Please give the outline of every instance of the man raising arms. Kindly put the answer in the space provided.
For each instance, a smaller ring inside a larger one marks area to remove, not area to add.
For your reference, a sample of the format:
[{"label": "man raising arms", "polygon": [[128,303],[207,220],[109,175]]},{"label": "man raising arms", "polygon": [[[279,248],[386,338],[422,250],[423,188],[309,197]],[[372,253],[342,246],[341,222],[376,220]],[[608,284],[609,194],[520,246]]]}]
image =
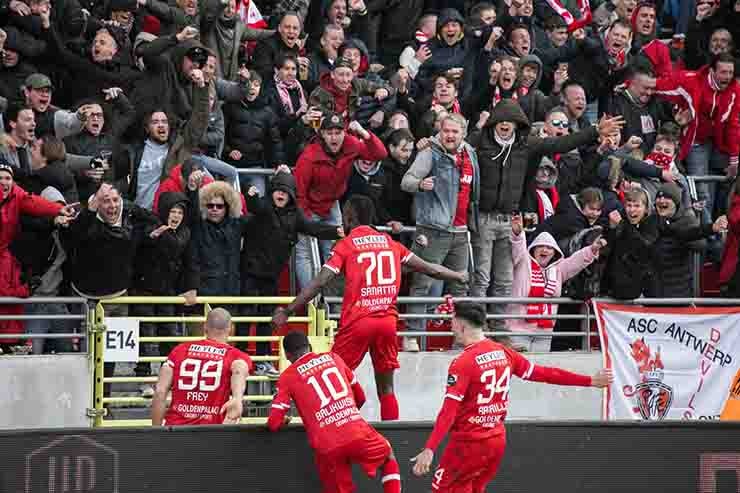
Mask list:
[{"label": "man raising arms", "polygon": [[290,409],[291,400],[295,402],[308,436],[309,442],[316,454],[316,461],[324,493],[351,493],[355,490],[353,482],[351,465],[355,463],[361,466],[368,476],[374,477],[378,468],[382,468],[381,480],[384,493],[401,493],[400,470],[389,442],[384,438],[361,417],[359,409],[365,401],[365,396],[352,371],[339,356],[333,353],[316,354],[312,352],[306,335],[300,332],[290,332],[282,341],[287,358],[293,363],[281,375],[278,382],[278,392],[273,401],[267,427],[274,432],[291,419],[286,415]]},{"label": "man raising arms", "polygon": [[456,304],[452,324],[452,331],[456,341],[464,346],[463,352],[450,365],[444,402],[426,446],[414,459],[413,473],[420,476],[429,472],[435,451],[447,433],[452,433],[432,482],[432,489],[436,492],[452,493],[463,492],[483,493],[487,485],[495,476],[505,450],[505,435],[504,420],[507,413],[511,374],[527,380],[560,385],[606,387],[614,380],[610,369],[602,370],[592,377],[573,373],[560,369],[535,365],[511,349],[484,337],[483,330],[487,322],[484,305],[462,302]]},{"label": "man raising arms", "polygon": [[[173,425],[237,424],[242,416],[246,379],[253,366],[250,357],[226,342],[232,327],[230,313],[220,307],[208,313],[204,331],[207,339],[196,341],[181,343],[171,351],[166,362],[162,365],[152,402],[152,426]],[[167,408],[166,395],[172,389],[171,405]]]},{"label": "man raising arms", "polygon": [[422,260],[388,235],[377,231],[371,227],[375,214],[373,201],[364,195],[354,195],[344,205],[343,222],[347,236],[336,244],[331,256],[319,273],[297,296],[293,303],[284,308],[278,308],[273,317],[273,323],[279,327],[285,324],[289,316],[316,296],[323,286],[341,272],[345,272],[346,279],[341,318],[341,328],[336,337],[332,351],[340,356],[353,371],[358,367],[369,349],[373,364],[382,420],[397,420],[399,416],[398,404],[393,387],[393,372],[399,368],[396,332],[398,317],[396,302],[401,283],[401,271],[402,265],[437,279],[467,283],[468,272],[455,272],[436,264],[432,264]]}]

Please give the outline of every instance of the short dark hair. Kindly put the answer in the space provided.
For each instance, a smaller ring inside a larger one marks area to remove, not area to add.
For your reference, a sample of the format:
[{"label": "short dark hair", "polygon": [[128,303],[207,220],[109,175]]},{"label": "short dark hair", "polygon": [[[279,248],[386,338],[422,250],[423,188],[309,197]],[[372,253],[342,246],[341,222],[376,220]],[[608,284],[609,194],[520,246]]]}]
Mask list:
[{"label": "short dark hair", "polygon": [[440,72],[433,76],[432,81],[433,86],[436,85],[437,80],[440,78],[444,78],[446,81],[454,86],[457,91],[459,86],[457,79],[454,78],[450,76],[445,72]]},{"label": "short dark hair", "polygon": [[657,135],[655,140],[666,140],[671,142],[677,145],[680,140],[681,134],[681,129],[676,123],[672,122],[664,122],[660,127]]},{"label": "short dark hair", "polygon": [[5,131],[9,133],[12,129],[10,126],[10,122],[17,122],[19,113],[26,110],[31,110],[30,106],[28,106],[25,102],[19,101],[14,101],[9,104],[7,110],[3,113]]},{"label": "short dark hair", "polygon": [[388,138],[387,145],[390,146],[390,145],[397,146],[403,141],[414,143],[415,139],[413,135],[409,129],[401,128],[402,129],[397,129],[391,132]]},{"label": "short dark hair", "polygon": [[308,351],[310,348],[309,340],[305,333],[298,331],[292,331],[286,335],[283,339],[283,348],[286,353],[296,354],[298,352],[302,350]]},{"label": "short dark hair", "polygon": [[732,54],[728,53],[722,53],[715,55],[712,59],[711,64],[711,68],[715,70],[717,69],[717,63],[724,63],[735,64],[735,60]]},{"label": "short dark hair", "polygon": [[42,140],[41,153],[49,162],[55,162],[64,161],[66,157],[66,148],[64,142],[56,137],[55,135],[50,134],[46,134],[38,138]]},{"label": "short dark hair", "polygon": [[554,31],[558,29],[567,29],[567,25],[565,21],[560,15],[554,15],[547,18],[544,23],[544,27],[545,31]]},{"label": "short dark hair", "polygon": [[360,194],[354,194],[345,202],[345,207],[351,207],[355,213],[358,221],[360,225],[372,225],[375,219],[375,206],[372,200],[368,196]]},{"label": "short dark hair", "polygon": [[484,304],[462,301],[464,302],[456,302],[454,306],[455,309],[454,314],[454,318],[459,318],[467,322],[475,328],[483,328],[486,323],[486,310]]},{"label": "short dark hair", "polygon": [[587,187],[579,192],[577,196],[577,200],[580,206],[584,207],[589,204],[598,204],[603,205],[604,201],[603,195],[600,189],[593,187]]},{"label": "short dark hair", "polygon": [[298,67],[298,63],[297,58],[294,54],[290,53],[286,53],[279,55],[276,59],[274,66],[277,70],[284,66],[286,62],[291,61]]},{"label": "short dark hair", "polygon": [[638,60],[637,62],[629,66],[628,79],[633,79],[639,75],[643,75],[648,77],[655,78],[656,76],[653,68],[646,62]]}]

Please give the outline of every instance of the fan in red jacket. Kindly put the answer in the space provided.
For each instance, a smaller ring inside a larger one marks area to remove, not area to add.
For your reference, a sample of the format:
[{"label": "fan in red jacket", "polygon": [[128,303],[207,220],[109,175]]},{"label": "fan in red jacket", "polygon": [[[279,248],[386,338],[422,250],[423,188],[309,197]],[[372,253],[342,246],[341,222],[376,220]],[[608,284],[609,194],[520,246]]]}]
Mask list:
[{"label": "fan in red jacket", "polygon": [[[9,250],[9,246],[20,232],[20,215],[24,214],[32,216],[49,217],[62,216],[60,223],[67,222],[73,213],[72,209],[28,193],[14,183],[14,168],[2,159],[0,165],[0,297],[28,297],[30,294],[28,286],[21,280],[21,267],[18,261]],[[17,320],[11,320],[0,323],[0,333],[6,334],[23,333],[24,329],[23,321]],[[7,315],[18,315],[23,314],[23,305],[1,305],[0,314]],[[18,341],[13,339],[0,339],[0,345],[12,344]]]},{"label": "fan in red jacket", "polygon": [[[185,185],[187,182],[191,173],[202,168],[191,160],[184,165],[177,165],[172,168],[169,175],[165,180],[161,182],[155,193],[153,204],[152,211],[158,211],[158,203],[160,195],[167,192],[174,192],[187,193]],[[201,188],[215,181],[209,176],[204,176],[201,182]],[[247,215],[246,201],[243,195],[239,193],[242,204],[242,214]]]},{"label": "fan in red jacket", "polygon": [[729,155],[729,166],[737,165],[740,152],[740,85],[734,78],[734,60],[730,54],[721,54],[710,64],[696,71],[676,71],[671,76],[659,78],[656,85],[656,94],[682,107],[688,108],[692,118],[685,129],[681,140],[680,159],[685,159],[691,151],[692,145],[712,142],[714,150]]}]

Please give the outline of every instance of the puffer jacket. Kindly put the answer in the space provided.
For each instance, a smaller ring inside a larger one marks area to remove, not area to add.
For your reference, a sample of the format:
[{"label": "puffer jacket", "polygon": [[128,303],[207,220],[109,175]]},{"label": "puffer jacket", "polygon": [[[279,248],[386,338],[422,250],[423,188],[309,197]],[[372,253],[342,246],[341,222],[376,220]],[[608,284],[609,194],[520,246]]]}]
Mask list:
[{"label": "puffer jacket", "polygon": [[192,262],[193,258],[190,254],[189,245],[191,238],[191,232],[186,220],[189,201],[185,194],[177,192],[167,192],[160,196],[157,212],[161,224],[167,224],[170,211],[174,206],[180,206],[185,213],[183,220],[176,230],[169,229],[165,231],[157,238],[152,238],[148,235],[160,224],[152,225],[145,235],[142,244],[136,255],[134,265],[134,276],[132,287],[140,291],[162,296],[174,296],[180,293],[198,288],[199,275],[197,263]]},{"label": "puffer jacket", "polygon": [[712,224],[700,225],[694,215],[680,208],[673,217],[669,218],[658,217],[658,238],[653,245],[652,254],[653,275],[650,283],[645,292],[645,296],[662,298],[673,297],[692,297],[692,289],[691,254],[692,250],[703,249],[705,245],[704,239],[713,234]]},{"label": "puffer jacket", "polygon": [[[547,246],[555,249],[555,256],[543,271],[545,279],[555,279],[555,290],[551,293],[551,297],[560,297],[564,283],[578,274],[597,259],[590,246],[585,247],[566,258],[555,240],[550,234],[545,232],[537,235],[529,247],[527,247],[526,234],[523,232],[518,235],[511,234],[511,240],[513,271],[512,297],[520,298],[529,297],[531,286],[532,262],[534,262],[533,251],[536,246]],[[539,327],[534,323],[525,319],[506,319],[506,327],[511,331],[526,332],[543,331],[548,330]],[[507,308],[507,313],[513,315],[525,315],[527,311],[527,304],[509,304]],[[558,310],[558,304],[549,305],[549,313],[556,314]]]},{"label": "puffer jacket", "polygon": [[[250,216],[242,216],[239,195],[231,186],[223,182],[214,182],[196,191],[189,191],[188,196],[191,206],[191,225],[192,231],[191,248],[192,262],[199,264],[200,276],[198,291],[200,295],[217,296],[237,296],[240,292],[240,253],[242,236],[246,233]],[[227,205],[227,216],[219,223],[214,223],[206,219],[206,204],[215,196],[223,196]]]},{"label": "puffer jacket", "polygon": [[[307,221],[301,210],[297,207],[295,178],[290,173],[279,173],[272,179],[268,193],[264,197],[252,196],[248,197],[248,207],[254,217],[250,223],[244,236],[245,241],[241,256],[242,278],[251,277],[262,279],[277,279],[290,257],[292,251],[298,240],[298,233],[315,236],[321,239],[333,240],[338,238],[336,226],[329,226]],[[272,192],[277,190],[285,192],[290,196],[289,204],[282,208],[275,206],[272,197]]]},{"label": "puffer jacket", "polygon": [[647,216],[638,224],[631,224],[624,213],[621,213],[622,220],[615,228],[609,228],[606,238],[611,251],[606,272],[606,288],[609,295],[619,299],[634,299],[639,297],[651,278],[652,266],[650,255],[651,249],[658,236],[657,223],[657,217],[653,215]]},{"label": "puffer jacket", "polygon": [[273,167],[285,162],[285,157],[278,119],[273,109],[269,106],[267,98],[261,95],[251,102],[244,100],[238,103],[232,103],[224,106],[224,114],[227,130],[224,149],[224,155],[227,159],[232,150],[238,150],[242,155],[241,160],[229,160],[239,167]]}]

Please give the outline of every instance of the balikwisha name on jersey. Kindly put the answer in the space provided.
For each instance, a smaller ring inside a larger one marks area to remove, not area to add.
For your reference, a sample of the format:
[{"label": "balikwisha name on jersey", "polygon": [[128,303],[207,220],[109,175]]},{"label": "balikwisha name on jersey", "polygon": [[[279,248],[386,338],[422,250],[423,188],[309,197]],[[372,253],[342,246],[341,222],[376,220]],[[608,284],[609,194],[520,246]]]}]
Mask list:
[{"label": "balikwisha name on jersey", "polygon": [[475,359],[478,365],[483,365],[490,362],[503,360],[507,359],[505,351],[500,350],[494,351],[478,355]]},{"label": "balikwisha name on jersey", "polygon": [[188,353],[198,353],[213,354],[223,356],[227,353],[227,348],[222,348],[210,346],[202,345],[191,345],[188,349]]},{"label": "balikwisha name on jersey", "polygon": [[316,357],[305,363],[298,366],[297,370],[299,374],[303,374],[308,372],[312,369],[323,364],[330,363],[334,360],[332,358],[330,354],[325,354]]},{"label": "balikwisha name on jersey", "polygon": [[355,246],[358,247],[373,245],[388,246],[388,240],[386,236],[380,235],[370,235],[366,236],[354,238],[353,237],[352,241]]}]

